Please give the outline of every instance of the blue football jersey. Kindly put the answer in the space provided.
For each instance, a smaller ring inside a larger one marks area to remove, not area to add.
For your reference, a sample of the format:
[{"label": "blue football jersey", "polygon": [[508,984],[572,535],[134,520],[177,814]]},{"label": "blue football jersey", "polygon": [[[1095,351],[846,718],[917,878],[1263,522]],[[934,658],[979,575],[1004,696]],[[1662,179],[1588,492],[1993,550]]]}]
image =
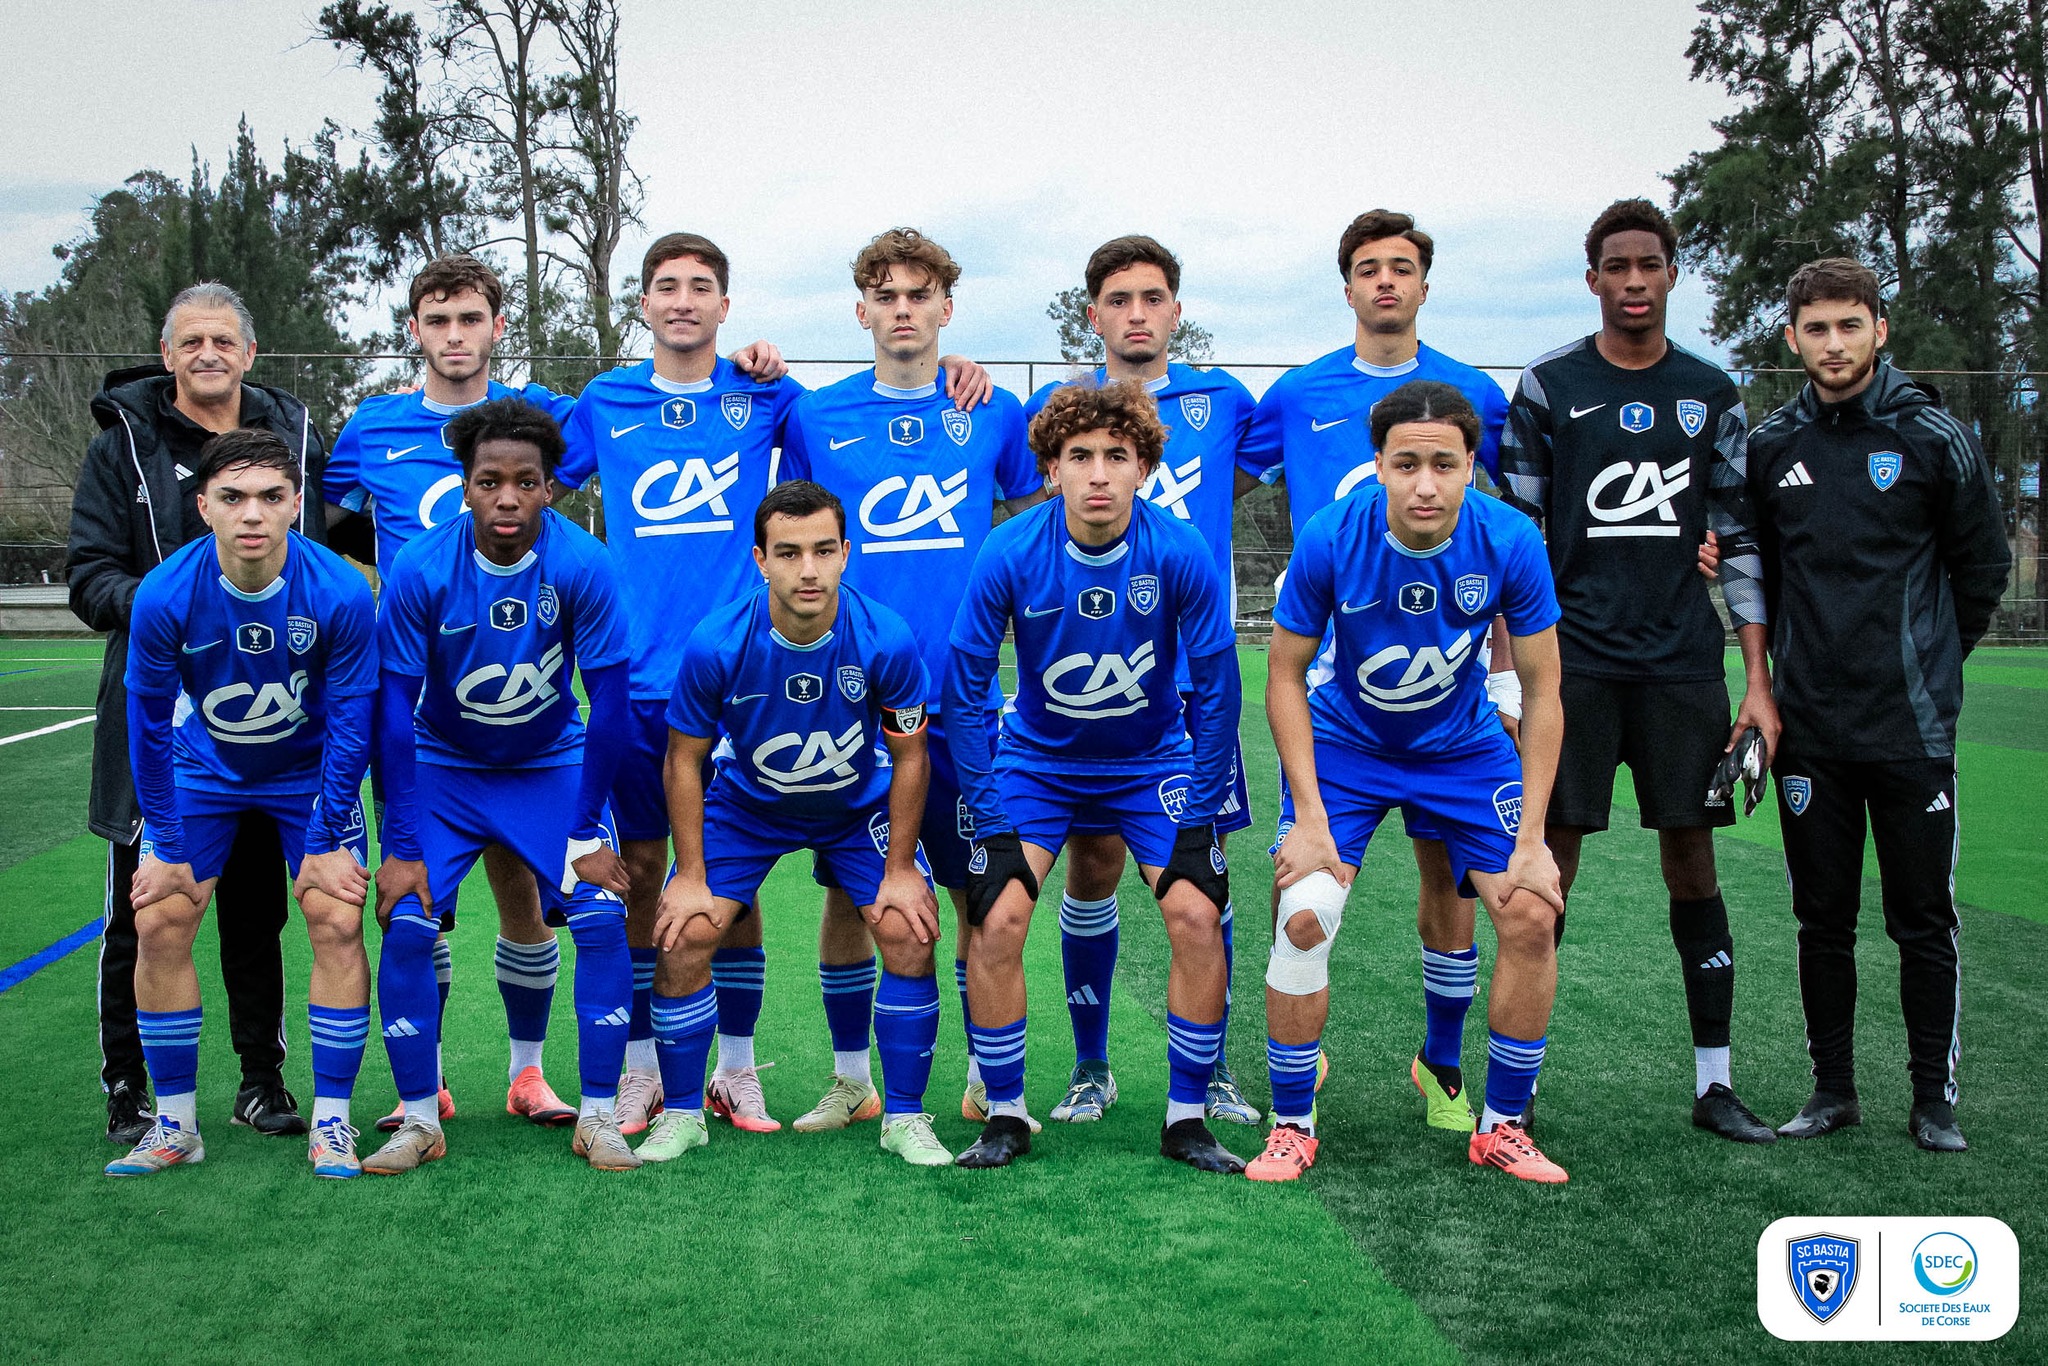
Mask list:
[{"label": "blue football jersey", "polygon": [[603,487],[606,538],[618,572],[619,593],[632,640],[631,695],[637,699],[668,699],[686,640],[710,611],[749,593],[762,582],[751,556],[754,512],[772,481],[775,449],[782,445],[789,410],[803,390],[793,379],[759,383],[721,357],[709,379],[686,385],[660,379],[650,361],[600,374],[583,390],[564,430],[569,449],[556,474],[561,483],[578,488],[595,472]]},{"label": "blue football jersey", "polygon": [[173,761],[179,785],[199,790],[257,795],[311,795],[319,792],[328,709],[333,699],[375,693],[378,662],[374,607],[367,580],[340,557],[293,532],[280,577],[259,594],[243,594],[224,576],[212,535],[187,543],[143,578],[133,601],[125,683],[137,696],[176,697]]},{"label": "blue football jersey", "polygon": [[885,801],[891,766],[880,730],[913,733],[923,725],[929,687],[920,649],[900,615],[842,584],[835,624],[820,640],[804,646],[790,644],[772,625],[767,586],[713,611],[689,638],[669,703],[668,724],[682,734],[706,738],[728,735],[735,757],[721,763],[716,780],[757,804],[808,817],[839,819],[871,810]]},{"label": "blue football jersey", "polygon": [[992,525],[994,502],[1031,495],[1044,484],[1025,442],[1022,409],[1016,397],[998,388],[990,402],[969,413],[956,408],[944,392],[945,378],[909,391],[881,385],[871,369],[803,396],[795,405],[781,467],[783,477],[813,479],[845,502],[852,550],[844,581],[900,614],[922,648],[936,713],[947,666],[947,644],[960,594]]},{"label": "blue football jersey", "polygon": [[[380,570],[388,571],[404,543],[464,512],[461,467],[445,436],[447,425],[464,408],[429,401],[422,390],[406,394],[374,395],[364,399],[338,436],[321,479],[325,500],[359,512],[373,504]],[[519,397],[550,413],[558,423],[566,421],[576,401],[531,383],[519,389],[492,381],[487,398]]]},{"label": "blue football jersey", "polygon": [[576,671],[624,663],[630,654],[627,630],[617,606],[615,572],[604,544],[550,509],[533,548],[515,566],[495,566],[476,550],[472,518],[467,512],[418,537],[400,552],[387,580],[378,622],[383,667],[425,680],[416,717],[419,761],[457,767],[539,768],[581,763],[583,728],[571,682]]},{"label": "blue football jersey", "polygon": [[998,764],[1048,763],[1061,771],[1113,774],[1150,772],[1193,755],[1171,663],[1180,649],[1197,658],[1235,649],[1225,590],[1208,549],[1191,527],[1150,503],[1136,501],[1128,533],[1112,548],[1093,553],[1071,540],[1063,502],[1053,500],[1015,516],[994,531],[977,562],[951,634],[952,650],[984,659],[996,657],[1013,622],[1019,685],[1001,734]]},{"label": "blue football jersey", "polygon": [[1366,364],[1349,345],[1281,375],[1260,399],[1240,453],[1241,467],[1270,484],[1285,476],[1293,529],[1297,539],[1313,515],[1363,484],[1376,481],[1376,455],[1370,437],[1370,413],[1379,400],[1402,385],[1419,379],[1453,384],[1471,401],[1482,422],[1477,460],[1498,483],[1500,439],[1508,408],[1507,396],[1493,378],[1421,344],[1415,359],[1401,366],[1382,367]]},{"label": "blue football jersey", "polygon": [[1312,692],[1309,703],[1317,736],[1376,753],[1441,755],[1491,740],[1500,730],[1493,705],[1486,696],[1482,650],[1493,616],[1504,615],[1511,635],[1533,635],[1557,623],[1559,613],[1541,535],[1527,517],[1498,499],[1468,492],[1452,535],[1431,552],[1415,552],[1401,545],[1388,528],[1383,490],[1375,486],[1317,512],[1297,540],[1273,616],[1277,625],[1318,640],[1334,627],[1335,677]]}]

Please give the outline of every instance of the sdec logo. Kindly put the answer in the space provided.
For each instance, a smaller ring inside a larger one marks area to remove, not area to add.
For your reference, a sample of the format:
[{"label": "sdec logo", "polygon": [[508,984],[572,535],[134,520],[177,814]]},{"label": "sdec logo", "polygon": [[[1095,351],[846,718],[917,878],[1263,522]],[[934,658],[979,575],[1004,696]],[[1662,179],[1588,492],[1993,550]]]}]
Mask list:
[{"label": "sdec logo", "polygon": [[1938,1232],[1922,1239],[1913,1251],[1913,1270],[1920,1287],[1931,1294],[1944,1297],[1959,1295],[1969,1287],[1977,1276],[1978,1262],[1974,1247],[1962,1236],[1949,1232]]}]

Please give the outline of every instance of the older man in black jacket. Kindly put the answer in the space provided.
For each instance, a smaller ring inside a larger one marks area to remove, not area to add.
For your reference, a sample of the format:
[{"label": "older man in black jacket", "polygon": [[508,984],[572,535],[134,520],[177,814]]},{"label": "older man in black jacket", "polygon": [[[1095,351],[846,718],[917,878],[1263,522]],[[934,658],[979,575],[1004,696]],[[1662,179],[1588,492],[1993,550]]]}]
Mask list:
[{"label": "older man in black jacket", "polygon": [[[168,310],[161,338],[162,365],[111,372],[91,407],[101,430],[90,444],[75,490],[67,558],[70,605],[86,626],[108,634],[97,705],[89,827],[110,842],[99,980],[99,1015],[110,1141],[133,1143],[147,1127],[152,1111],[137,1028],[133,979],[137,938],[129,888],[137,866],[142,821],[129,770],[124,679],[131,605],[141,578],[187,541],[209,534],[195,504],[197,451],[215,433],[245,426],[273,430],[297,453],[307,481],[300,532],[325,542],[327,515],[318,492],[326,450],[303,404],[285,391],[243,382],[255,353],[254,323],[238,294],[211,281],[180,292]],[[306,1126],[280,1076],[285,1050],[280,934],[287,917],[285,869],[275,825],[253,816],[242,825],[217,892],[218,924],[232,1038],[243,1072],[232,1118],[270,1135],[304,1134]]]}]

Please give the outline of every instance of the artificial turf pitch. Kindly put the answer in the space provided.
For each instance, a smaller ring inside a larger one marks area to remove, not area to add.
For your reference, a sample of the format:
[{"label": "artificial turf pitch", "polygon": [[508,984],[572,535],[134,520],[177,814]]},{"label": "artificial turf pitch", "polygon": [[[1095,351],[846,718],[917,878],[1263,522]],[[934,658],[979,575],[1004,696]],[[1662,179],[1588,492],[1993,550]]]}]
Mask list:
[{"label": "artificial turf pitch", "polygon": [[[1865,1126],[1817,1143],[1739,1148],[1689,1128],[1690,1047],[1652,836],[1635,828],[1622,782],[1614,832],[1589,840],[1572,910],[1536,1136],[1573,1176],[1564,1188],[1532,1188],[1468,1164],[1460,1137],[1425,1128],[1405,1071],[1421,1031],[1412,859],[1391,826],[1367,857],[1333,961],[1332,1078],[1321,1098],[1322,1159],[1304,1182],[1280,1188],[1200,1175],[1155,1157],[1164,1093],[1164,935],[1136,875],[1127,877],[1111,1048],[1123,1099],[1098,1126],[1050,1126],[1030,1157],[1008,1172],[913,1171],[876,1152],[874,1124],[827,1136],[742,1135],[715,1121],[711,1147],[636,1174],[595,1174],[569,1156],[567,1131],[536,1129],[503,1113],[503,1015],[491,971],[493,920],[480,874],[465,891],[446,1059],[457,1104],[448,1159],[402,1180],[315,1181],[297,1140],[263,1140],[225,1120],[235,1081],[209,928],[199,944],[209,1013],[200,1079],[208,1162],[139,1182],[104,1179],[90,944],[0,994],[0,1358],[12,1361],[327,1359],[1215,1360],[1760,1361],[2048,1358],[2048,1334],[2026,1304],[2048,1245],[2048,1147],[2030,1103],[2048,1045],[2048,860],[2035,817],[2048,784],[2048,651],[1983,651],[1971,665],[1962,751],[1965,1156],[1920,1154],[1903,1133],[1908,1096],[1893,951],[1867,880],[1858,1043]],[[1834,1346],[1778,1343],[1755,1320],[1755,1240],[1772,1219],[1793,1214],[1996,1214],[2015,1228],[2024,1262],[2020,1324],[1998,1344]],[[91,706],[99,653],[83,644],[15,640],[0,655],[0,969],[77,930],[99,907],[105,846],[82,831],[91,726],[5,743]],[[1766,1120],[1789,1117],[1808,1091],[1786,893],[1770,804],[1718,843],[1737,946],[1735,1082]],[[758,1038],[770,1108],[787,1122],[816,1099],[830,1062],[815,974],[815,893],[792,858],[765,890],[769,990]],[[1262,998],[1274,762],[1260,707],[1264,654],[1246,650],[1244,739],[1258,823],[1232,843],[1239,954],[1230,1056],[1253,1099],[1264,1101]],[[1031,940],[1030,1107],[1042,1116],[1060,1094],[1072,1052],[1060,991],[1053,877]],[[973,1137],[956,1104],[965,1063],[950,972],[941,966],[945,1011],[930,1103],[956,1150]],[[303,935],[286,932],[292,1086],[307,1099]],[[557,1089],[574,1092],[574,1031],[565,961],[548,1058]],[[388,1067],[373,1037],[355,1107],[362,1127],[391,1102]],[[1483,1084],[1483,993],[1467,1035],[1468,1080]],[[1255,1134],[1219,1124],[1225,1141],[1250,1156]]]}]

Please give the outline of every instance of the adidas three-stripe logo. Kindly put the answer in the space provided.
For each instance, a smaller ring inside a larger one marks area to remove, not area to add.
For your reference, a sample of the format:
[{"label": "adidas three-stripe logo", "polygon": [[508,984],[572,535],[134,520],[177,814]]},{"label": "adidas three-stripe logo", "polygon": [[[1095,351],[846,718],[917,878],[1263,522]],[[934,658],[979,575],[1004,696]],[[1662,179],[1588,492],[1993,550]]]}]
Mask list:
[{"label": "adidas three-stripe logo", "polygon": [[1096,1006],[1102,1004],[1090,986],[1084,984],[1068,995],[1068,1004],[1073,1005]]},{"label": "adidas three-stripe logo", "polygon": [[1939,794],[1924,810],[1928,813],[1937,813],[1951,809],[1952,804],[1947,794],[1944,792]]},{"label": "adidas three-stripe logo", "polygon": [[382,1032],[386,1038],[399,1038],[416,1037],[420,1031],[409,1019],[401,1017],[385,1027]]},{"label": "adidas three-stripe logo", "polygon": [[1814,482],[1802,461],[1796,463],[1778,482],[1778,487],[1787,488],[1813,485]]},{"label": "adidas three-stripe logo", "polygon": [[1709,959],[1699,965],[1700,970],[1708,970],[1732,967],[1732,959],[1728,952],[1724,950],[1719,951]]},{"label": "adidas three-stripe logo", "polygon": [[602,1026],[624,1026],[630,1023],[630,1014],[628,1008],[621,1007],[594,1022]]}]

